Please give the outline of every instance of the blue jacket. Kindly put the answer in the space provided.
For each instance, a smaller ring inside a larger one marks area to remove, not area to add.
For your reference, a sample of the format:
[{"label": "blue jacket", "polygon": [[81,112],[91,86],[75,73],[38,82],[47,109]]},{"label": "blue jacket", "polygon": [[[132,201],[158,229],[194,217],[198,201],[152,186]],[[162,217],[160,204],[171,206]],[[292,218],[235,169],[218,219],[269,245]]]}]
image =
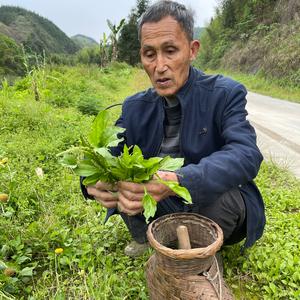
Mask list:
[{"label": "blue jacket", "polygon": [[[176,172],[181,185],[188,189],[192,197],[194,203],[201,206],[215,200],[222,194],[232,188],[238,187],[245,201],[247,213],[247,236],[245,247],[251,246],[262,234],[265,223],[264,206],[260,193],[253,181],[257,174],[263,158],[256,144],[256,135],[253,128],[246,119],[247,113],[245,108],[247,91],[242,85],[228,78],[219,75],[215,76],[208,76],[191,66],[188,80],[176,95],[180,101],[182,112],[180,139],[181,152],[185,160],[184,166]],[[142,150],[146,159],[158,155],[163,138],[164,130],[164,111],[162,98],[153,89],[136,94],[126,99],[122,108],[122,114],[116,125],[126,128],[125,139],[128,146],[137,144]],[[108,211],[108,216],[114,213],[113,209]]]}]

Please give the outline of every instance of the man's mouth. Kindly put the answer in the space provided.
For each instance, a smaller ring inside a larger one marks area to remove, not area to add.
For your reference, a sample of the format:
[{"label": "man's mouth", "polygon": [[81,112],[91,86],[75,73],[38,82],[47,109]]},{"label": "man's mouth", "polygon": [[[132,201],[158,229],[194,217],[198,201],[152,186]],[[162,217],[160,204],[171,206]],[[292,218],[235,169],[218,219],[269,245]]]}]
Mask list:
[{"label": "man's mouth", "polygon": [[162,87],[170,85],[171,81],[171,79],[169,78],[160,78],[156,80],[157,85],[161,86]]}]

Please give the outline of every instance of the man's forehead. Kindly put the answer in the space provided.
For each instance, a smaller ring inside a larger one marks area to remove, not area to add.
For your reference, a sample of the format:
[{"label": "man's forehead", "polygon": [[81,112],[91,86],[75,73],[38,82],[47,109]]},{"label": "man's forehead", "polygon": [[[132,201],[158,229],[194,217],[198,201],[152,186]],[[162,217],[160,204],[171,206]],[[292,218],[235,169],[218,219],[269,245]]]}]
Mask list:
[{"label": "man's forehead", "polygon": [[186,38],[188,39],[186,34],[179,22],[172,17],[171,16],[167,16],[156,22],[146,22],[142,25],[140,38],[141,40],[141,47],[144,44],[150,44],[157,43],[158,39],[160,44],[170,40],[174,43],[179,39],[180,40]]},{"label": "man's forehead", "polygon": [[160,32],[164,32],[168,33],[170,31],[174,31],[180,29],[181,29],[180,24],[173,18],[169,16],[168,16],[156,22],[145,22],[142,26],[141,30],[141,34],[142,36],[145,34],[150,34],[155,31],[155,32],[159,31]]}]

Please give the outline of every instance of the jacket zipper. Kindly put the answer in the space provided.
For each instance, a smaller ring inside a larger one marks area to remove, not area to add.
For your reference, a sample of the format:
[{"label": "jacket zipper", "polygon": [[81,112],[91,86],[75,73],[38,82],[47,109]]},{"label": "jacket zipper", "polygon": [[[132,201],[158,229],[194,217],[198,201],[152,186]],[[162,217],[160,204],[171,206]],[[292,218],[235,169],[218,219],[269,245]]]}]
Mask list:
[{"label": "jacket zipper", "polygon": [[[180,99],[178,96],[179,104],[180,102],[181,112],[180,130],[179,134],[180,133],[179,147],[181,156],[184,158],[184,154],[182,148],[182,133],[183,129],[184,115]],[[154,151],[154,156],[158,156],[161,150],[163,140],[164,136],[163,134],[160,140],[159,146],[158,146],[156,151]],[[162,106],[160,105],[161,110],[161,114],[165,115],[164,114],[164,111]],[[164,118],[163,116],[161,124],[159,125],[163,124],[165,116]]]},{"label": "jacket zipper", "polygon": [[180,104],[181,110],[181,119],[180,123],[179,138],[179,146],[180,154],[184,159],[184,155],[182,147],[182,136],[183,128],[184,116],[183,107],[180,100],[180,97],[178,97],[178,100]]},{"label": "jacket zipper", "polygon": [[[154,156],[158,156],[161,150],[163,140],[164,136],[164,134],[162,134],[160,141],[160,143],[159,143],[157,148],[154,152]],[[164,110],[162,104],[162,103],[161,101],[160,108],[160,112],[163,117],[162,118],[162,122],[159,123],[159,124],[162,128],[162,132],[163,132],[164,126],[162,125],[164,121]]]}]

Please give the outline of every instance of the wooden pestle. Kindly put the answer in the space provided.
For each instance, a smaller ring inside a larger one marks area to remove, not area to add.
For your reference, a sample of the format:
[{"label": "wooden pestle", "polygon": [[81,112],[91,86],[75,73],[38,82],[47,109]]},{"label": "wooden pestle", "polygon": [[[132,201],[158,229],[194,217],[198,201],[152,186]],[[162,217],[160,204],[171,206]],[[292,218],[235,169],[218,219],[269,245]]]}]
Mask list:
[{"label": "wooden pestle", "polygon": [[178,239],[178,245],[179,249],[191,249],[191,247],[189,235],[187,227],[183,225],[179,225],[176,230]]}]

